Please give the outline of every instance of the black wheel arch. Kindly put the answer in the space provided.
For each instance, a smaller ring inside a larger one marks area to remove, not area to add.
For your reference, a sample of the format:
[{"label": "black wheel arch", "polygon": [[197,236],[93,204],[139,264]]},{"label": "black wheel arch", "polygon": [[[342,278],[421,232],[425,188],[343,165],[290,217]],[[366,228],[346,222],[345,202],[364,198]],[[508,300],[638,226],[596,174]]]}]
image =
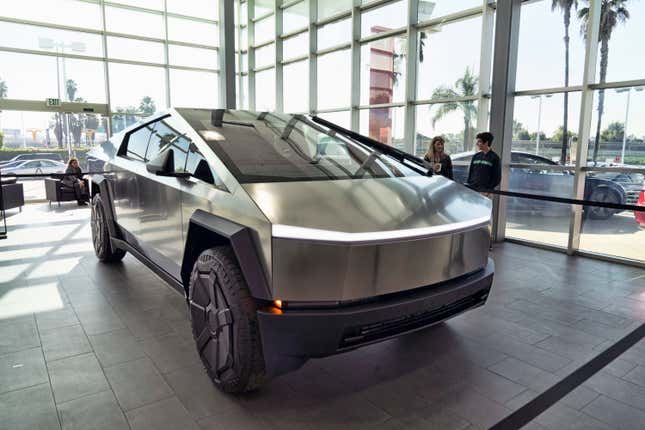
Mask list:
[{"label": "black wheel arch", "polygon": [[607,180],[598,178],[588,177],[587,182],[590,186],[585,188],[585,193],[584,198],[589,199],[593,192],[597,189],[601,188],[605,188],[615,193],[619,198],[619,204],[625,204],[626,200],[626,194],[624,188],[620,185],[612,181]]},{"label": "black wheel arch", "polygon": [[247,227],[199,209],[193,213],[190,219],[185,245],[181,270],[181,276],[187,298],[188,296],[188,288],[192,269],[200,254],[207,249],[218,246],[227,245],[232,248],[241,270],[252,296],[257,299],[271,300],[272,296],[258,252],[253,237],[253,231]]}]

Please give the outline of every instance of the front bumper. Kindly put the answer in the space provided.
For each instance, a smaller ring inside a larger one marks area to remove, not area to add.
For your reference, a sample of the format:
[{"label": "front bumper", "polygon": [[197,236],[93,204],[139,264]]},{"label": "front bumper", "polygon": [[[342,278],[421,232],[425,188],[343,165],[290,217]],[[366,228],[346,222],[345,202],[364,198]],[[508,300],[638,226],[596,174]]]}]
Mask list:
[{"label": "front bumper", "polygon": [[258,317],[267,373],[276,375],[298,368],[307,358],[322,357],[343,352],[427,327],[484,304],[493,282],[494,262],[489,258],[485,268],[465,276],[435,285],[378,297],[368,302],[343,305],[332,308],[308,309],[304,310],[290,309],[281,311],[274,308],[259,310]]}]

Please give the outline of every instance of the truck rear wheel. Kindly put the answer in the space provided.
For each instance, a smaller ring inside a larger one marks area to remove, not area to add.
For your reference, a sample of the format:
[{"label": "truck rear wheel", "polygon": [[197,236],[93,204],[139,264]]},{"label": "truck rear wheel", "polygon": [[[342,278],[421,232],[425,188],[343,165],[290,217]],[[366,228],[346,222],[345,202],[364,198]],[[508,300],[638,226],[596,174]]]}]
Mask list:
[{"label": "truck rear wheel", "polygon": [[195,263],[190,278],[188,303],[190,308],[192,329],[198,352],[209,376],[217,387],[226,392],[235,393],[251,391],[259,387],[265,380],[265,369],[255,305],[232,250],[230,247],[223,246],[209,249],[203,252]]},{"label": "truck rear wheel", "polygon": [[100,194],[96,194],[92,199],[91,212],[91,221],[92,239],[95,252],[98,259],[103,262],[116,262],[122,260],[126,254],[125,250],[112,248],[105,212]]}]

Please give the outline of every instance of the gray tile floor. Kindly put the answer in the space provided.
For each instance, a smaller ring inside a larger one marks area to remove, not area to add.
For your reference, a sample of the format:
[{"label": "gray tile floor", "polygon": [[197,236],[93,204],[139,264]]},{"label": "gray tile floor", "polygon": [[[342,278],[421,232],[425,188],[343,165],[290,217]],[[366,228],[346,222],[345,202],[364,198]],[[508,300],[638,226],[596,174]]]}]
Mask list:
[{"label": "gray tile floor", "polygon": [[[91,248],[88,209],[67,205],[61,210],[43,205],[27,206],[22,214],[9,211],[10,238],[0,242],[0,428],[13,429],[338,429],[484,429],[519,407],[645,320],[645,271],[511,244],[497,246],[494,253],[497,269],[494,291],[487,306],[428,330],[338,356],[308,362],[300,371],[275,379],[259,392],[244,396],[227,396],[211,387],[195,353],[182,298],[129,255],[122,264],[110,266],[97,263]],[[526,427],[540,429],[592,428],[645,429],[645,342],[641,342]]]}]

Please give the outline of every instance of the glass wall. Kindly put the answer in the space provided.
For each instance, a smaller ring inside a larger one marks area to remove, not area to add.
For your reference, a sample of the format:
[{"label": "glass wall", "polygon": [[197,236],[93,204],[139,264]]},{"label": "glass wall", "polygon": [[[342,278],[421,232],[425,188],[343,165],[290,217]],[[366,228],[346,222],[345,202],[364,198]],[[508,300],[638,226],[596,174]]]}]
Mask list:
[{"label": "glass wall", "polygon": [[[588,1],[571,4],[569,27],[564,27],[566,10],[559,6],[553,9],[551,0],[524,3],[521,10],[511,162],[509,173],[509,188],[518,191],[612,203],[637,204],[639,196],[644,187],[645,167],[645,128],[640,120],[645,114],[645,70],[640,57],[633,54],[641,50],[637,44],[644,36],[645,4],[641,2],[595,2],[600,8],[599,41],[586,41],[585,32],[590,25]],[[582,208],[582,222],[578,232],[571,220],[573,208],[542,208],[538,211],[519,211],[515,199],[510,199],[507,211],[506,236],[567,248],[569,236],[579,237],[578,250],[641,261],[645,261],[645,231],[638,224],[645,226],[645,217],[634,212],[592,207]],[[594,78],[584,85],[585,53],[587,43],[591,49],[598,48],[598,55]],[[585,177],[583,193],[577,195],[573,189],[576,170]],[[581,101],[585,92],[594,100],[585,107]],[[592,117],[587,130],[583,120],[585,115]],[[580,141],[581,131],[588,141]]]},{"label": "glass wall", "polygon": [[[279,2],[268,0],[250,2],[241,0],[236,3],[236,46],[240,106],[255,108],[273,106],[286,112],[308,112],[336,120],[353,130],[360,131],[379,141],[419,155],[423,155],[433,134],[444,134],[449,143],[448,150],[453,153],[472,151],[475,132],[487,128],[487,116],[478,114],[479,107],[487,112],[490,77],[492,36],[482,43],[482,33],[492,34],[494,2],[482,0],[432,2],[408,0],[374,1],[331,0]],[[250,58],[248,69],[242,64],[242,55]],[[270,79],[267,71],[274,68],[277,80]],[[248,4],[254,4],[252,14],[247,12]],[[488,73],[479,73],[483,63]],[[418,22],[409,20],[410,15],[418,17]],[[268,89],[264,85],[274,83],[275,87]]]},{"label": "glass wall", "polygon": [[[43,102],[48,98],[57,98],[64,102],[106,104],[105,112],[109,114],[126,113],[134,118],[171,106],[219,107],[218,57],[219,36],[218,21],[218,3],[210,0],[185,2],[177,0],[114,1],[105,3],[101,0],[55,0],[45,1],[28,0],[17,2],[5,2],[0,10],[0,84],[3,88],[0,97],[16,101]],[[5,120],[3,127],[13,129],[19,128]]]}]

